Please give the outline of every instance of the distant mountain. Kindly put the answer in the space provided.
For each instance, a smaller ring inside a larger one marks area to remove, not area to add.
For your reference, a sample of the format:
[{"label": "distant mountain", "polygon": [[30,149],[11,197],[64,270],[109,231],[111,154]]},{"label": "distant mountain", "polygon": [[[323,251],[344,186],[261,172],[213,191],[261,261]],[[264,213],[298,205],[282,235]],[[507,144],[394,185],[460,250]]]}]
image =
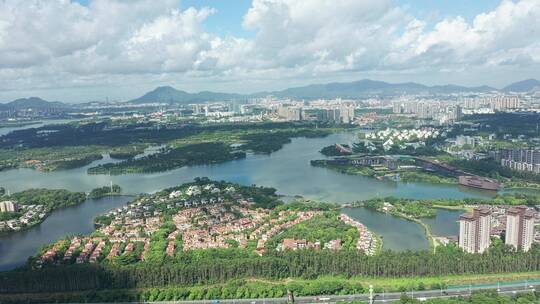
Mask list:
[{"label": "distant mountain", "polygon": [[59,102],[50,102],[42,99],[38,97],[32,97],[28,98],[21,98],[4,104],[0,104],[0,110],[21,110],[28,109],[41,110],[58,109],[69,108],[69,105]]},{"label": "distant mountain", "polygon": [[275,92],[266,92],[255,94],[259,96],[264,95],[271,95],[279,97],[304,98],[308,99],[319,98],[335,98],[339,97],[346,98],[354,98],[363,97],[371,95],[388,95],[411,94],[427,94],[446,93],[469,92],[482,92],[495,91],[496,89],[487,86],[473,87],[466,87],[453,85],[433,86],[428,86],[412,82],[391,84],[386,82],[365,79],[359,81],[340,83],[319,84],[293,88]]},{"label": "distant mountain", "polygon": [[141,104],[144,103],[157,103],[180,104],[199,103],[209,101],[244,99],[252,97],[262,97],[271,95],[276,97],[285,98],[311,99],[324,98],[359,98],[369,96],[393,96],[405,94],[448,94],[465,92],[478,93],[498,91],[511,92],[527,92],[535,90],[540,90],[540,81],[533,79],[523,81],[512,84],[500,90],[494,88],[489,86],[482,86],[470,87],[455,85],[441,85],[429,86],[413,82],[399,83],[392,83],[367,79],[351,82],[338,82],[323,84],[316,84],[299,87],[294,87],[279,91],[261,92],[247,95],[224,93],[219,93],[207,91],[196,93],[190,93],[167,86],[158,87],[152,91],[147,93],[140,97],[128,102]]},{"label": "distant mountain", "polygon": [[529,79],[525,80],[513,83],[503,88],[502,91],[509,92],[525,92],[540,91],[540,81],[535,79]]},{"label": "distant mountain", "polygon": [[190,93],[180,90],[178,90],[170,86],[161,86],[149,92],[138,98],[128,101],[131,103],[136,103],[140,104],[145,103],[157,103],[180,104],[199,103],[208,101],[231,100],[245,97],[245,96],[238,94],[219,93],[207,91],[196,93]]}]

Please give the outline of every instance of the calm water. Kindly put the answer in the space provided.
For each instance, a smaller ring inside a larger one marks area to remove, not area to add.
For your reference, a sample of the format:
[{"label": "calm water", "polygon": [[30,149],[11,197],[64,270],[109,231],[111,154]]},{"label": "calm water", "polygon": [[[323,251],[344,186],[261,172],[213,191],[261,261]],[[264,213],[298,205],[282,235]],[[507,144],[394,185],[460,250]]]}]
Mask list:
[{"label": "calm water", "polygon": [[28,257],[35,254],[38,248],[55,241],[67,235],[88,234],[94,230],[93,221],[94,217],[111,209],[125,205],[132,197],[126,196],[115,196],[95,200],[91,199],[78,206],[64,208],[52,213],[42,224],[21,232],[16,233],[6,236],[0,236],[0,270],[10,269],[22,265]]},{"label": "calm water", "polygon": [[57,119],[55,120],[46,120],[37,122],[23,126],[10,127],[6,127],[0,128],[0,136],[5,135],[11,132],[30,128],[37,128],[41,127],[45,125],[58,124],[62,124],[74,121],[77,121],[77,119]]},{"label": "calm water", "polygon": [[[223,180],[249,185],[254,184],[275,187],[281,195],[301,195],[310,199],[337,202],[347,202],[375,197],[394,196],[423,199],[428,198],[447,198],[486,197],[494,194],[451,185],[435,185],[424,183],[398,183],[390,181],[381,181],[367,177],[344,175],[327,169],[310,166],[309,160],[323,158],[318,151],[323,147],[338,142],[350,142],[357,135],[350,133],[343,133],[315,139],[297,138],[280,150],[270,155],[251,155],[244,159],[214,165],[186,167],[156,174],[134,174],[117,176],[97,175],[86,175],[87,167],[49,173],[38,172],[30,169],[11,170],[0,173],[0,185],[14,192],[34,187],[65,188],[74,191],[89,191],[93,188],[108,185],[110,181],[121,186],[125,193],[136,194],[143,192],[152,192],[191,181],[196,177],[208,177],[212,179]],[[102,163],[108,160],[101,160],[96,163]]]},{"label": "calm water", "polygon": [[459,226],[457,222],[460,215],[466,212],[465,211],[455,210],[437,209],[437,213],[435,218],[423,218],[422,221],[429,225],[432,230],[432,234],[436,236],[457,236],[459,233]]},{"label": "calm water", "polygon": [[[327,169],[310,166],[310,159],[319,159],[323,157],[318,151],[323,147],[337,142],[346,143],[353,141],[356,137],[356,133],[344,133],[316,139],[297,138],[280,150],[270,155],[250,155],[245,159],[215,165],[186,167],[157,174],[137,174],[117,176],[95,175],[86,175],[87,167],[111,161],[108,157],[82,168],[49,173],[38,172],[30,169],[11,170],[0,173],[0,185],[13,192],[31,188],[63,188],[74,191],[89,191],[94,188],[109,185],[110,181],[121,186],[126,194],[151,193],[167,187],[175,186],[192,180],[196,177],[205,177],[248,185],[255,184],[277,188],[279,194],[288,195],[301,195],[308,199],[332,202],[348,202],[376,197],[395,196],[420,199],[443,198],[488,197],[494,194],[451,185],[435,185],[424,183],[412,183],[408,184],[385,181],[359,176],[344,175]],[[92,231],[92,220],[96,215],[126,203],[129,199],[122,197],[96,202],[90,202],[74,207],[55,212],[39,227],[0,239],[0,269],[6,269],[21,264],[42,245],[62,237],[67,234],[86,233]],[[427,241],[421,227],[417,224],[389,216],[360,209],[351,212],[351,216],[356,216],[375,232],[383,236],[386,248],[397,250],[427,248]]]},{"label": "calm water", "polygon": [[397,251],[412,250],[420,250],[430,248],[424,231],[422,227],[416,223],[409,221],[387,214],[375,211],[365,208],[344,208],[342,212],[363,223],[372,231],[382,237],[383,241],[383,248]]}]

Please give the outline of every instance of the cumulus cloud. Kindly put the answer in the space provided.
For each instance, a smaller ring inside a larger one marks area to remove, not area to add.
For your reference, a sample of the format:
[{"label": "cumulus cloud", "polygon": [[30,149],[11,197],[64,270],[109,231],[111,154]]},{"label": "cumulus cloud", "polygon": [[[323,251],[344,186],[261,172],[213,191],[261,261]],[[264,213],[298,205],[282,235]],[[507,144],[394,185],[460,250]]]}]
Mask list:
[{"label": "cumulus cloud", "polygon": [[396,64],[404,65],[421,64],[442,66],[449,65],[482,65],[497,64],[503,61],[509,62],[518,57],[527,57],[535,63],[540,63],[540,61],[534,59],[532,44],[537,44],[540,39],[540,0],[524,0],[517,2],[505,0],[493,11],[480,14],[470,23],[466,22],[464,18],[459,16],[445,19],[437,23],[432,30],[425,30],[425,25],[416,20],[408,26],[404,34],[399,38],[399,42],[386,58],[386,64],[390,66]]},{"label": "cumulus cloud", "polygon": [[292,67],[306,65],[311,65],[315,71],[342,69],[365,68],[373,67],[380,60],[403,20],[407,18],[399,8],[392,6],[390,1],[383,0],[379,1],[345,0],[340,1],[324,0],[301,1],[287,0],[255,0],[244,18],[243,24],[246,28],[257,32],[255,40],[255,49],[259,56],[264,56],[269,65],[280,67]]},{"label": "cumulus cloud", "polygon": [[87,7],[68,0],[0,0],[0,85],[3,90],[99,85],[112,87],[126,81],[135,84],[150,80],[158,82],[166,80],[199,81],[246,81],[271,82],[281,79],[303,79],[315,81],[345,74],[399,73],[422,70],[427,73],[489,69],[540,66],[540,0],[503,1],[493,10],[479,14],[470,22],[460,16],[448,17],[433,24],[415,17],[409,9],[396,6],[392,0],[313,0],[307,1],[285,0],[255,0],[240,22],[246,30],[255,33],[252,38],[217,35],[205,29],[206,20],[219,12],[210,7],[196,8],[183,7],[180,0],[92,0]]}]

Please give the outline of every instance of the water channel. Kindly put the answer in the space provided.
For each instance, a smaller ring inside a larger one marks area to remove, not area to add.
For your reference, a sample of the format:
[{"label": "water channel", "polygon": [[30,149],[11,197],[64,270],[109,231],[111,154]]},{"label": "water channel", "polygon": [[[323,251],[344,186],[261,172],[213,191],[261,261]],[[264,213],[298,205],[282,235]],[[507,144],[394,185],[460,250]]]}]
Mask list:
[{"label": "water channel", "polygon": [[[0,172],[0,185],[13,192],[31,188],[39,188],[64,189],[87,192],[94,188],[109,185],[110,181],[121,186],[126,194],[150,193],[169,187],[191,181],[196,177],[205,177],[248,185],[254,184],[276,188],[281,195],[299,195],[312,200],[343,203],[376,197],[393,196],[420,199],[480,197],[491,197],[494,193],[450,185],[438,185],[426,183],[405,183],[390,181],[382,181],[368,177],[345,175],[323,168],[311,167],[310,160],[324,157],[318,152],[324,146],[336,143],[348,143],[356,139],[356,133],[351,132],[330,135],[324,138],[297,138],[278,151],[269,155],[250,155],[245,159],[212,165],[186,167],[156,174],[133,174],[117,176],[97,175],[87,175],[86,170],[91,166],[112,160],[107,157],[83,168],[46,173],[28,169],[19,169]],[[92,230],[92,220],[95,216],[108,210],[125,204],[129,199],[125,196],[94,201],[89,201],[81,205],[56,211],[39,226],[7,237],[0,237],[0,270],[20,265],[41,246],[68,234],[87,233]],[[396,250],[419,249],[427,248],[428,244],[423,230],[418,224],[401,219],[363,209],[355,209],[345,211],[362,221],[371,229],[383,237],[385,248]],[[436,235],[439,228],[451,233],[457,226],[454,214],[435,218],[436,223],[431,224]]]}]

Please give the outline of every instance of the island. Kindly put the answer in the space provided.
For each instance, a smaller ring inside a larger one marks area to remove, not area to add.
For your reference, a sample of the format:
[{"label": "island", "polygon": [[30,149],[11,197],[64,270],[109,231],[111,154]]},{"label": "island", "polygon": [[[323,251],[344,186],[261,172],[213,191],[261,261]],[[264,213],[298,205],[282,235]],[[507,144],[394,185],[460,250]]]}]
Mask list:
[{"label": "island", "polygon": [[[228,182],[197,178],[193,182],[137,197],[125,207],[115,209],[95,218],[96,230],[88,235],[69,236],[43,247],[21,269],[0,273],[0,301],[12,304],[21,300],[36,302],[75,301],[79,302],[90,301],[108,302],[121,300],[140,301],[225,299],[283,297],[290,293],[296,296],[349,294],[365,293],[370,285],[375,284],[377,293],[432,289],[445,289],[447,285],[468,282],[493,282],[497,280],[538,278],[540,246],[535,245],[527,252],[507,250],[501,242],[494,242],[486,254],[468,254],[453,244],[441,244],[432,250],[396,252],[382,249],[380,238],[360,222],[342,213],[339,205],[299,200],[284,204],[273,188],[240,185]],[[433,215],[432,210],[440,205],[462,207],[474,201],[417,201],[390,198],[363,202],[364,206],[373,208],[388,207],[393,214],[415,218]],[[506,196],[483,202],[521,204],[532,198]]]},{"label": "island", "polygon": [[122,193],[122,189],[119,185],[113,184],[111,182],[111,185],[92,189],[88,195],[88,198],[95,199],[103,198],[104,197],[108,196],[119,195]]},{"label": "island", "polygon": [[[78,168],[90,165],[97,160],[101,160],[107,155],[121,162],[107,162],[87,168],[88,174],[106,174],[113,175],[135,173],[155,173],[192,165],[212,164],[244,158],[247,152],[270,154],[280,149],[295,137],[322,137],[343,129],[332,125],[316,125],[311,122],[268,122],[212,125],[193,122],[175,121],[168,123],[129,121],[114,121],[110,119],[97,120],[45,126],[21,130],[4,135],[0,144],[0,170],[19,168],[30,168],[42,171],[52,171]],[[145,153],[147,148],[163,147],[149,154]]]},{"label": "island", "polygon": [[4,234],[24,230],[39,224],[52,212],[57,209],[72,206],[83,203],[87,199],[87,195],[83,192],[72,192],[61,189],[31,189],[3,196],[0,197],[0,234]]}]

